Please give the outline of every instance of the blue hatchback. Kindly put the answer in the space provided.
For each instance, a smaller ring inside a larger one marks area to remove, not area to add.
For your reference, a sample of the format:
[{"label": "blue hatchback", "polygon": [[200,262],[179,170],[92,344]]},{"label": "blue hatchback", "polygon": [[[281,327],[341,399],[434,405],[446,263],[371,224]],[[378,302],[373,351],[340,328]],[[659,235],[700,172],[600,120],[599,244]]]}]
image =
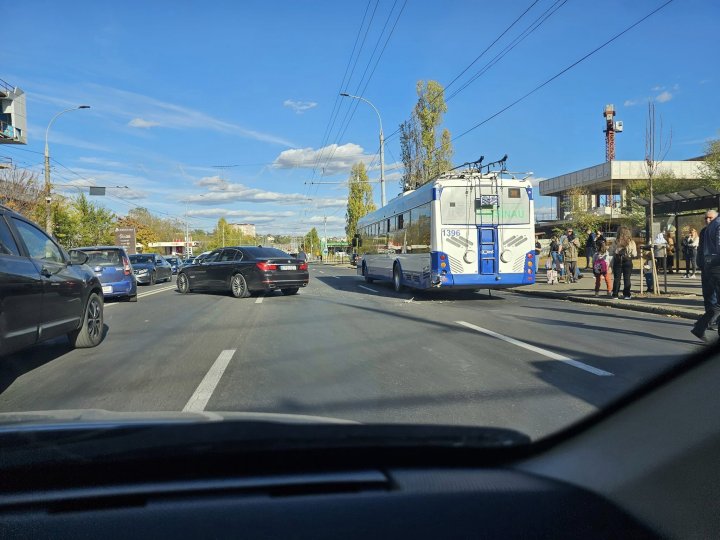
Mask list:
[{"label": "blue hatchback", "polygon": [[107,298],[125,298],[131,302],[137,302],[137,283],[127,254],[123,247],[113,246],[94,246],[77,248],[86,253],[89,258],[86,264],[91,268],[102,284],[103,296]]}]

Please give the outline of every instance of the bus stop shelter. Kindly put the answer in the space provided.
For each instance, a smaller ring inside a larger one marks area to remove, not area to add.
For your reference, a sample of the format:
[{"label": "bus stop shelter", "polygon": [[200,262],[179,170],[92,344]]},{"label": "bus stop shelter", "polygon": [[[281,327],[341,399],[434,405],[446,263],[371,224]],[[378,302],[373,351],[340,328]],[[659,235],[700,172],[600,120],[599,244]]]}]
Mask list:
[{"label": "bus stop shelter", "polygon": [[[664,220],[668,226],[671,221],[657,218],[670,217],[674,228],[675,244],[675,267],[679,269],[679,264],[682,258],[682,253],[678,248],[681,244],[681,231],[687,228],[694,227],[698,232],[706,225],[702,216],[707,209],[714,209],[720,211],[720,191],[707,187],[701,187],[693,189],[653,196],[653,211],[655,222],[649,232],[646,228],[646,242],[650,240],[649,234],[653,234],[653,239],[657,233],[670,228],[661,226]],[[635,198],[634,201],[645,209],[646,223],[648,223],[650,214],[650,200],[645,198]]]}]

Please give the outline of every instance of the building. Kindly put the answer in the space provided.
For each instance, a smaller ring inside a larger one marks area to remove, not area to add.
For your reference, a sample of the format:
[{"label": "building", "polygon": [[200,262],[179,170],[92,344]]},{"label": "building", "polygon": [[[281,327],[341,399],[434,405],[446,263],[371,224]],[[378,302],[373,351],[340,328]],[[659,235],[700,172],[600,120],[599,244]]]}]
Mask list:
[{"label": "building", "polygon": [[256,237],[256,228],[255,224],[239,223],[232,223],[228,225],[232,228],[232,230],[241,232],[244,236]]},{"label": "building", "polygon": [[26,101],[24,92],[18,88],[11,86],[0,78],[0,144],[27,144],[26,113]]},{"label": "building", "polygon": [[[570,196],[577,196],[578,187],[585,192],[579,206],[599,216],[620,217],[620,208],[631,205],[627,195],[627,186],[634,181],[648,179],[646,164],[644,161],[624,161],[614,160],[597,165],[544,180],[539,183],[540,195],[554,197],[558,221],[566,218],[567,203]],[[680,161],[666,161],[659,164],[657,174],[671,174],[678,179],[696,180],[702,177],[701,170],[702,159],[696,158],[692,160]]]}]

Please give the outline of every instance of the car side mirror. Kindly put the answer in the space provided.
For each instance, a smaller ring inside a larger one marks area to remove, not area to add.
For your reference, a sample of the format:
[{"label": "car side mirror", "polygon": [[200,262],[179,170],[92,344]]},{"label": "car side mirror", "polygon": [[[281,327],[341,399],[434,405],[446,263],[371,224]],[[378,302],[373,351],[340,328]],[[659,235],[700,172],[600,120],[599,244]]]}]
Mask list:
[{"label": "car side mirror", "polygon": [[86,263],[89,259],[88,254],[80,250],[70,250],[69,253],[70,259],[70,263],[74,265],[81,265]]}]

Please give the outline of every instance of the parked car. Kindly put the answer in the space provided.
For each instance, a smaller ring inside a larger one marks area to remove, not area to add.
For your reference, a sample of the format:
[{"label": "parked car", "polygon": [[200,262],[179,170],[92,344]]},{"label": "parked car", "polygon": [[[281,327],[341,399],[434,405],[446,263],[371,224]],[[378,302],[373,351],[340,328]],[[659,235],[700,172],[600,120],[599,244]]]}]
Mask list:
[{"label": "parked car", "polygon": [[172,257],[168,257],[166,258],[167,262],[171,265],[172,274],[175,275],[177,274],[178,270],[182,265],[182,261],[179,257],[173,256]]},{"label": "parked car", "polygon": [[171,266],[160,254],[137,254],[129,256],[133,271],[135,276],[139,284],[147,284],[151,285],[161,281],[172,281],[172,271]]},{"label": "parked car", "polygon": [[295,295],[300,288],[308,284],[309,276],[307,263],[291,256],[279,249],[258,247],[227,247],[213,251],[199,263],[183,267],[178,274],[177,283],[179,292],[186,293],[196,290],[228,290],[235,297],[240,298],[249,296],[251,292],[280,289],[284,295]]},{"label": "parked car", "polygon": [[94,246],[76,248],[88,255],[87,265],[91,267],[102,284],[104,298],[111,298],[116,297],[125,298],[130,302],[137,302],[137,281],[133,273],[129,258],[124,248],[117,246]]},{"label": "parked car", "polygon": [[0,356],[61,335],[66,334],[73,348],[94,347],[101,343],[103,332],[103,295],[100,280],[85,263],[89,257],[84,253],[73,250],[68,254],[36,224],[17,213],[0,205]]}]

